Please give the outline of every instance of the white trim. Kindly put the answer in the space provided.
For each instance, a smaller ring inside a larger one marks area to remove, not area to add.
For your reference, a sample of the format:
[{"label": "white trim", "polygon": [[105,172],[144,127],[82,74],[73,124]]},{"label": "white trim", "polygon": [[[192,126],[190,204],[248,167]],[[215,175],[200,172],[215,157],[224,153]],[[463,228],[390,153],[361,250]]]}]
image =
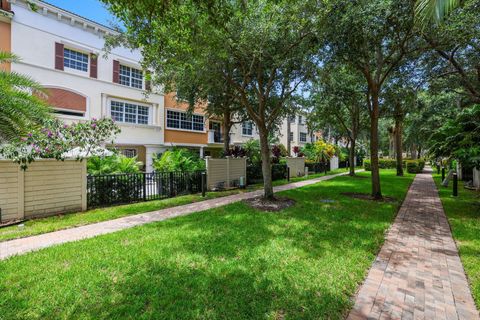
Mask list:
[{"label": "white trim", "polygon": [[[174,112],[187,113],[186,111],[173,108],[165,108],[165,112],[164,116],[165,122],[165,129],[167,130],[180,131],[196,133],[205,133],[207,132],[206,127],[206,117],[204,114],[196,113],[190,113],[193,115],[202,116],[204,120],[203,125],[203,131],[178,128],[172,128],[168,126],[167,115],[167,111],[169,110]],[[193,126],[193,120],[192,122],[192,128]]]},{"label": "white trim", "polygon": [[[48,16],[49,11],[56,16],[58,20],[62,21],[64,20],[60,18],[63,16],[70,20],[70,24],[76,24],[71,20],[77,21],[81,24],[83,23],[84,28],[90,27],[92,29],[92,33],[95,33],[95,30],[101,31],[106,34],[118,34],[118,32],[114,30],[95,22],[81,16],[64,10],[55,6],[49,4],[45,2],[36,0],[38,1],[33,1],[38,8],[37,13],[42,14]],[[18,5],[22,2],[23,6],[30,10],[30,6],[25,1],[9,1],[13,4]]]},{"label": "white trim", "polygon": [[[153,122],[153,109],[154,105],[146,103],[138,102],[129,99],[119,98],[112,96],[108,96],[107,99],[107,116],[112,118],[113,119],[111,115],[111,104],[112,100],[117,102],[134,104],[140,106],[147,107],[149,112],[148,117],[148,124],[133,123],[129,122],[119,121],[115,120],[115,123],[122,126],[126,125],[127,126],[133,126],[138,127],[136,126],[145,127],[158,127],[160,126],[156,126]],[[138,113],[137,116],[138,118]]]},{"label": "white trim", "polygon": [[89,55],[89,59],[90,58],[90,54],[94,54],[98,56],[101,53],[97,49],[83,45],[77,43],[69,40],[62,39],[60,42],[61,43],[68,49],[69,49],[83,53]]},{"label": "white trim", "polygon": [[[25,26],[44,33],[49,34],[57,38],[61,38],[60,42],[64,41],[62,40],[69,41],[69,39],[65,38],[62,37],[57,34],[50,32],[46,30],[37,28],[29,24],[27,24],[17,21],[13,21],[17,24]],[[89,46],[88,44],[77,42],[77,45],[81,45],[86,47],[88,48],[92,48],[92,51],[99,52],[104,52],[102,48],[98,48]],[[130,60],[131,61],[135,61],[123,56],[116,53],[114,55],[112,52],[111,56],[115,56],[117,57],[112,60],[116,60],[123,59],[126,61]]]},{"label": "white trim", "polygon": [[[145,90],[137,88],[127,86],[116,83],[112,81],[101,80],[101,79],[89,77],[89,73],[77,70],[80,73],[71,72],[69,71],[73,69],[68,68],[68,71],[64,71],[46,67],[39,65],[24,62],[21,60],[15,63],[24,65],[54,72],[66,74],[79,77],[82,78],[109,84],[120,87],[142,92],[144,94]],[[164,95],[159,93],[153,93],[153,92],[149,95],[157,95],[161,97],[165,96]]]}]

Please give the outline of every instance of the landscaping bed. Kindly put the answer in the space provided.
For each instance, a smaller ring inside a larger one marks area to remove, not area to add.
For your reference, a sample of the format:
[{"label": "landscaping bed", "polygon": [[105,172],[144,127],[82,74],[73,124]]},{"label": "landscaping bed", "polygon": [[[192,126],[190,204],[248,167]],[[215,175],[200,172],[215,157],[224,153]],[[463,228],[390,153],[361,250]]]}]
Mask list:
[{"label": "landscaping bed", "polygon": [[393,170],[381,170],[383,194],[398,200],[394,202],[373,202],[342,196],[341,192],[364,192],[370,188],[370,179],[355,179],[345,176],[305,187],[279,193],[280,196],[295,200],[295,205],[277,212],[258,211],[241,202],[190,215],[50,248],[0,262],[0,309],[5,319],[83,318],[108,319],[114,318],[147,319],[294,319],[343,318],[352,306],[351,299],[364,278],[384,240],[384,233],[391,224],[414,176],[396,177]]},{"label": "landscaping bed", "polygon": [[457,245],[462,262],[469,281],[472,293],[477,306],[480,306],[480,192],[464,189],[462,180],[458,184],[458,197],[452,197],[452,180],[448,187],[441,186],[441,175],[434,174],[435,182],[437,186],[444,210],[446,214],[451,227],[453,237]]}]

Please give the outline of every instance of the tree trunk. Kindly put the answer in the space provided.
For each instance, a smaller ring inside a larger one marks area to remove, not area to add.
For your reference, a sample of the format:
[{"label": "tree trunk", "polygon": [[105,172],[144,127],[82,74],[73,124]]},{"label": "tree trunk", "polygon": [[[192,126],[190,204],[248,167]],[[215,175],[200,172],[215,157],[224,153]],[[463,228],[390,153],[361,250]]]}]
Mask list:
[{"label": "tree trunk", "polygon": [[354,176],[355,174],[355,147],[356,141],[355,139],[351,139],[350,141],[349,156],[349,174],[350,176]]},{"label": "tree trunk", "polygon": [[420,159],[421,158],[421,154],[422,148],[420,145],[417,150],[417,159]]},{"label": "tree trunk", "polygon": [[291,125],[289,117],[287,117],[287,144],[286,149],[287,147],[287,152],[288,156],[291,156],[291,144],[290,137]]},{"label": "tree trunk", "polygon": [[258,126],[260,142],[261,149],[262,163],[262,169],[264,185],[264,199],[273,199],[274,196],[272,182],[272,174],[270,156],[270,147],[268,141],[268,133],[267,129],[263,126]]},{"label": "tree trunk", "polygon": [[225,155],[226,154],[228,154],[230,147],[230,131],[232,126],[231,117],[230,113],[225,112],[223,116],[223,142],[224,146],[223,146]]},{"label": "tree trunk", "polygon": [[374,93],[376,94],[372,94],[372,110],[370,114],[371,119],[370,136],[371,177],[372,177],[372,197],[375,199],[382,199],[382,195],[381,191],[379,171],[379,162],[378,153],[379,143],[378,132],[379,110],[379,100],[378,93]]},{"label": "tree trunk", "polygon": [[395,134],[396,160],[396,164],[397,176],[403,176],[404,172],[403,171],[403,165],[402,144],[402,121],[398,115],[395,119]]}]

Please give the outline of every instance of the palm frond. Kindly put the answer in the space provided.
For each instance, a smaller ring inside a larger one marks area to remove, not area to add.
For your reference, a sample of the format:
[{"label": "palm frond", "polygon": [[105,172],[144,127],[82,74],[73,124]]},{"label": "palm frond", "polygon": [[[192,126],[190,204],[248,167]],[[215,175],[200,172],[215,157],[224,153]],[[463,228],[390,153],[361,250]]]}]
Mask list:
[{"label": "palm frond", "polygon": [[423,28],[427,27],[431,23],[437,24],[442,22],[452,11],[461,5],[461,0],[417,0],[415,7],[415,13],[416,19],[418,24]]}]

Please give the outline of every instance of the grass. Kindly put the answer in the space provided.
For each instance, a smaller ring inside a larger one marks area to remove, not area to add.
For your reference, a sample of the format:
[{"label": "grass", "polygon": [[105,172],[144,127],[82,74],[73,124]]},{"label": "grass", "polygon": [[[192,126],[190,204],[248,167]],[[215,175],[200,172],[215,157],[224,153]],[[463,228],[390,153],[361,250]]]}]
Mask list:
[{"label": "grass", "polygon": [[[191,215],[141,226],[106,235],[53,247],[0,262],[0,317],[7,319],[216,319],[338,319],[344,317],[352,305],[351,298],[364,277],[384,239],[384,233],[393,219],[414,175],[396,177],[393,170],[383,170],[381,174],[383,192],[388,196],[395,197],[397,202],[372,202],[341,196],[341,192],[369,192],[371,179],[340,177],[298,189],[280,193],[296,200],[296,205],[276,213],[259,212],[241,202]],[[321,202],[328,199],[335,202]]]},{"label": "grass", "polygon": [[[245,190],[240,189],[216,192],[207,192],[205,198],[198,194],[182,196],[174,198],[144,202],[90,210],[89,211],[58,215],[45,218],[29,220],[23,223],[23,228],[16,225],[0,228],[0,242],[3,241],[46,233],[94,223],[118,218],[126,216],[178,206],[196,202],[259,189],[263,186],[261,185],[251,185]],[[291,182],[301,181],[307,179],[312,179],[325,174],[313,174],[306,177],[292,178]],[[276,186],[288,183],[287,179],[275,181],[274,184]],[[342,172],[346,169],[338,169],[328,173],[329,175]]]},{"label": "grass", "polygon": [[477,306],[480,306],[480,211],[480,192],[471,191],[463,188],[463,182],[459,181],[458,197],[452,197],[452,182],[450,182],[449,187],[445,187],[441,186],[441,176],[434,173],[434,177],[444,209],[449,221],[454,239],[456,241],[460,256],[470,283],[472,293]]}]

